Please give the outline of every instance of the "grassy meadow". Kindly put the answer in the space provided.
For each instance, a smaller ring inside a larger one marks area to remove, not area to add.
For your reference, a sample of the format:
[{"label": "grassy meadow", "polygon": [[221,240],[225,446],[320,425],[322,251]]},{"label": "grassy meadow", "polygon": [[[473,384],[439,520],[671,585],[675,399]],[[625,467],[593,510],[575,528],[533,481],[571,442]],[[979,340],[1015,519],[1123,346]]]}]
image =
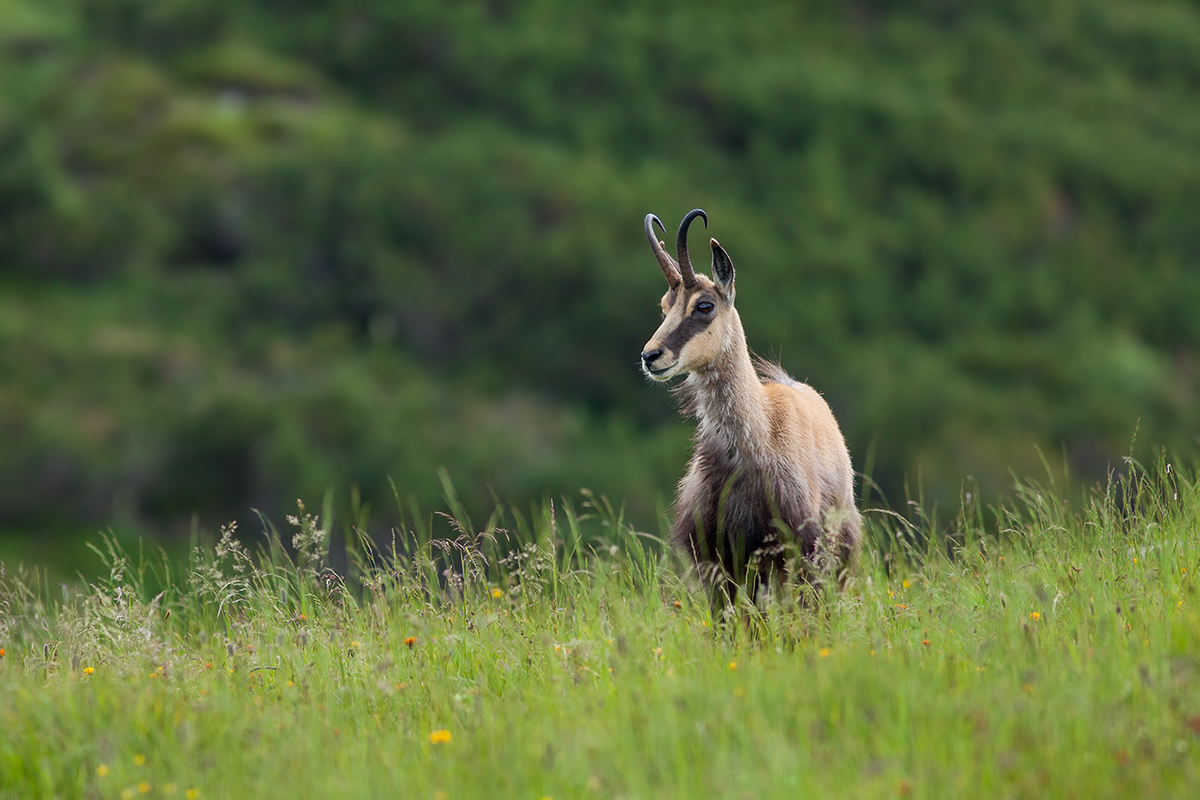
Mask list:
[{"label": "grassy meadow", "polygon": [[[913,505],[915,523],[889,512],[869,512],[871,542],[845,591],[720,617],[653,537],[632,530],[608,501],[586,496],[582,505],[501,510],[484,526],[473,525],[448,495],[459,538],[431,538],[427,522],[410,523],[385,551],[350,533],[345,574],[327,569],[329,519],[302,509],[253,552],[228,528],[217,543],[197,542],[187,564],[98,541],[109,575],[90,585],[48,587],[8,566],[0,601],[0,792],[11,797],[730,797],[1193,797],[1200,784],[1200,540],[1200,478],[1165,465],[1099,489],[1074,510],[1051,486],[1019,485],[1011,503],[986,509],[967,492],[956,520],[940,528]],[[585,546],[584,526],[605,530],[604,540]]]}]

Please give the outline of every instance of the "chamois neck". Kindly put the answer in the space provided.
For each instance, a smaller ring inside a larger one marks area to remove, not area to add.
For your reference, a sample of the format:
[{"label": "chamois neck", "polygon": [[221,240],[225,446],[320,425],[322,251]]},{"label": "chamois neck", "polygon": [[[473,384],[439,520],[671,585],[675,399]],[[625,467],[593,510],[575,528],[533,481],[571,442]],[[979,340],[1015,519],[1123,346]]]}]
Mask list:
[{"label": "chamois neck", "polygon": [[698,435],[701,440],[708,440],[731,452],[753,458],[770,435],[764,390],[752,363],[740,322],[734,311],[736,324],[717,359],[706,368],[692,373],[687,378],[689,392],[693,398],[693,409],[698,419]]}]

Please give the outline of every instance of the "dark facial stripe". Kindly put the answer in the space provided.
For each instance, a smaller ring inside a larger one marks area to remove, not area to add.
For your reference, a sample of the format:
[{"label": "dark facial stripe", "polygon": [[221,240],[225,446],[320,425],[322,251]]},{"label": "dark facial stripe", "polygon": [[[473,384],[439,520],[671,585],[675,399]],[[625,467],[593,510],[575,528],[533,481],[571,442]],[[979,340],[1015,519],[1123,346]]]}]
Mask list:
[{"label": "dark facial stripe", "polygon": [[690,339],[702,332],[708,327],[715,315],[715,312],[706,316],[695,314],[689,314],[683,320],[663,341],[663,348],[678,357],[682,349]]}]

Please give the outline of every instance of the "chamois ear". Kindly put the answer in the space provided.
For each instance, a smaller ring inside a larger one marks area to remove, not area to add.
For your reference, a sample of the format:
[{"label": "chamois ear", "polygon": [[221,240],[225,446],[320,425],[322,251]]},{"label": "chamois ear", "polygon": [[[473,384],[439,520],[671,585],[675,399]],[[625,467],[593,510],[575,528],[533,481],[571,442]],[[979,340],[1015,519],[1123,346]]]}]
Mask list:
[{"label": "chamois ear", "polygon": [[730,258],[726,251],[722,248],[715,238],[709,240],[712,251],[712,272],[715,282],[729,298],[730,303],[733,302],[735,291],[734,286],[735,272]]}]

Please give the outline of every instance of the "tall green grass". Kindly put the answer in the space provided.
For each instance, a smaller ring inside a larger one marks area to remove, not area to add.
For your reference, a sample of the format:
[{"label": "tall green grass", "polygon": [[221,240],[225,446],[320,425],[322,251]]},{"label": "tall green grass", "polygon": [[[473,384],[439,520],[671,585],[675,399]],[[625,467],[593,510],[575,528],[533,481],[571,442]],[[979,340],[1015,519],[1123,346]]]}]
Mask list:
[{"label": "tall green grass", "polygon": [[[1011,503],[987,509],[965,492],[961,513],[946,529],[890,513],[871,513],[871,542],[846,589],[804,606],[743,607],[731,622],[714,619],[707,599],[653,537],[631,530],[612,503],[588,495],[578,510],[566,504],[499,510],[485,525],[472,524],[449,492],[448,516],[457,538],[431,537],[429,520],[411,523],[383,548],[346,526],[348,570],[328,569],[329,519],[301,508],[282,534],[270,528],[255,552],[227,528],[217,543],[196,542],[187,565],[101,543],[109,577],[92,585],[45,590],[31,574],[5,574],[0,604],[0,784],[4,796],[127,797],[798,797],[1194,797],[1200,786],[1200,540],[1200,478],[1165,464],[1103,487],[1074,509],[1050,486],[1021,484]],[[585,525],[603,529],[601,539],[584,537]]]}]

